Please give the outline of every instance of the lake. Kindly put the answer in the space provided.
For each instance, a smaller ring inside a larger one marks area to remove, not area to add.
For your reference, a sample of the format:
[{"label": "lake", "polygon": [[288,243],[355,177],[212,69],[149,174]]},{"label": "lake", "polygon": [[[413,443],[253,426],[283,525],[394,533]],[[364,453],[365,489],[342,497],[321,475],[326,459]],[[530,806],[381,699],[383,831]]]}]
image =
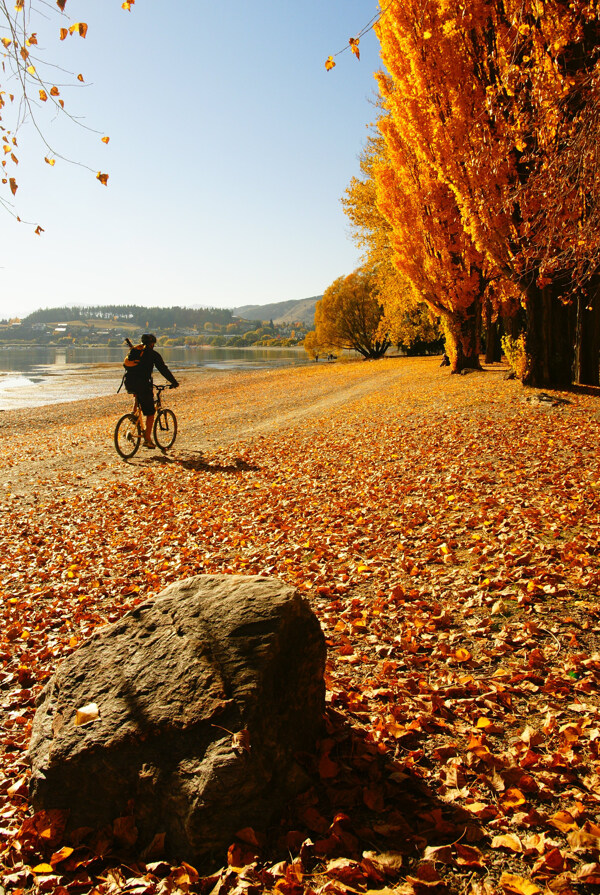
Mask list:
[{"label": "lake", "polygon": [[[0,410],[40,406],[114,394],[118,389],[123,373],[122,363],[127,351],[127,347],[67,348],[35,347],[22,348],[9,347],[0,349]],[[302,348],[268,348],[162,347],[158,348],[165,361],[178,378],[185,378],[185,370],[224,370],[269,368],[310,363],[310,359]],[[156,381],[162,381],[160,374],[156,374]]]}]

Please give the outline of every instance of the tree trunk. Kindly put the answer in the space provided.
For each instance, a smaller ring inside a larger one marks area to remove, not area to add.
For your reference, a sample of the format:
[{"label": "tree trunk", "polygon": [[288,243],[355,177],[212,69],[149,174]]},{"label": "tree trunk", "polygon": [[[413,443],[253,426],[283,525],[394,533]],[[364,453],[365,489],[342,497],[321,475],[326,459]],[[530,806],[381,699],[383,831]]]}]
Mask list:
[{"label": "tree trunk", "polygon": [[526,291],[526,347],[528,358],[527,370],[523,379],[524,384],[536,387],[565,386],[571,384],[574,359],[575,325],[574,305],[565,305],[557,298],[553,296],[551,287],[547,286],[541,289],[536,286],[529,286]]},{"label": "tree trunk", "polygon": [[464,369],[472,369],[481,370],[480,357],[481,313],[481,299],[477,299],[471,306],[463,311],[460,315],[448,313],[441,318],[446,338],[446,352],[450,360],[451,373],[460,373]]},{"label": "tree trunk", "polygon": [[600,377],[600,277],[594,276],[588,285],[587,292],[577,298],[574,379],[575,383],[598,386]]},{"label": "tree trunk", "polygon": [[486,341],[486,349],[485,360],[486,364],[496,363],[501,361],[502,354],[501,343],[501,335],[500,330],[501,322],[499,317],[493,322],[492,317],[493,311],[488,301],[485,313]]}]

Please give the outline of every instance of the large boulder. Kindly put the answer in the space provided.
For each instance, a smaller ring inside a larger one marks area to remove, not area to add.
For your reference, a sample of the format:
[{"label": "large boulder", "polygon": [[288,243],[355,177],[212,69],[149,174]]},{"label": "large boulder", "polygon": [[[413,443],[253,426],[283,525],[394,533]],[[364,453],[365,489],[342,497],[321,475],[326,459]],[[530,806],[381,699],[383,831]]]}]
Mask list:
[{"label": "large boulder", "polygon": [[63,662],[39,698],[29,752],[32,769],[30,795],[34,808],[69,809],[69,828],[105,826],[121,817],[133,817],[139,834],[135,848],[141,851],[157,836],[164,834],[167,855],[197,863],[228,846],[240,828],[265,829],[290,796],[305,782],[294,756],[313,748],[323,721],[325,644],[320,625],[305,599],[282,581],[254,576],[196,576],[170,586],[153,601],[142,604],[114,624],[101,629]]}]

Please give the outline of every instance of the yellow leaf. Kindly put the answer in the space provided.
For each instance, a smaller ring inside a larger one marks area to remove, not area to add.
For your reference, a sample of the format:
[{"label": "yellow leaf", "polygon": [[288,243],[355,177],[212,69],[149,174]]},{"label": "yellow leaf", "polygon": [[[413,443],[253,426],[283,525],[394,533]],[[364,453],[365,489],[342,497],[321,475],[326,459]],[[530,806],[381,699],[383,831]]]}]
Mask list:
[{"label": "yellow leaf", "polygon": [[0,39],[5,48],[7,48],[11,45],[12,41],[9,39],[5,37],[4,37]]},{"label": "yellow leaf", "polygon": [[82,22],[78,22],[69,27],[69,31],[72,35],[76,30],[82,38],[85,38],[87,33],[88,27],[87,23]]},{"label": "yellow leaf", "polygon": [[39,97],[41,101],[46,102],[48,98],[47,94],[44,89],[40,89],[39,92]]},{"label": "yellow leaf", "polygon": [[518,893],[518,895],[535,895],[542,890],[530,880],[524,878],[504,871],[500,879],[500,886],[512,892]]},{"label": "yellow leaf", "polygon": [[331,70],[336,64],[332,56],[329,56],[326,61],[325,63],[325,67],[327,71]]},{"label": "yellow leaf", "polygon": [[426,40],[427,40],[431,39],[432,35],[433,34],[429,31],[425,31],[423,35],[423,39]]},{"label": "yellow leaf", "polygon": [[32,65],[31,65],[27,67],[27,71],[30,75],[34,75],[36,74],[36,70],[34,66]]},{"label": "yellow leaf", "polygon": [[509,788],[505,793],[501,795],[500,800],[501,803],[504,808],[518,807],[526,803],[526,799],[522,792],[515,788]]},{"label": "yellow leaf", "polygon": [[32,872],[38,874],[54,874],[54,868],[49,864],[41,863],[32,868]]}]

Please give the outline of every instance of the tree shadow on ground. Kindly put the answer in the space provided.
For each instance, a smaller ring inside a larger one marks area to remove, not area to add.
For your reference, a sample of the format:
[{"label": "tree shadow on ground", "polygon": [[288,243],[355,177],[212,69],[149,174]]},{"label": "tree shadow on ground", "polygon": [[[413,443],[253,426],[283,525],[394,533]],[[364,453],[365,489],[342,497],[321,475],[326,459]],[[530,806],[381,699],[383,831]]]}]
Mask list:
[{"label": "tree shadow on ground", "polygon": [[212,474],[219,473],[238,474],[238,473],[257,470],[258,466],[250,464],[238,457],[233,459],[229,462],[224,462],[217,460],[212,460],[204,456],[201,451],[189,452],[152,454],[142,460],[141,465],[147,466],[152,465],[160,465],[164,466],[175,465],[188,470]]}]

